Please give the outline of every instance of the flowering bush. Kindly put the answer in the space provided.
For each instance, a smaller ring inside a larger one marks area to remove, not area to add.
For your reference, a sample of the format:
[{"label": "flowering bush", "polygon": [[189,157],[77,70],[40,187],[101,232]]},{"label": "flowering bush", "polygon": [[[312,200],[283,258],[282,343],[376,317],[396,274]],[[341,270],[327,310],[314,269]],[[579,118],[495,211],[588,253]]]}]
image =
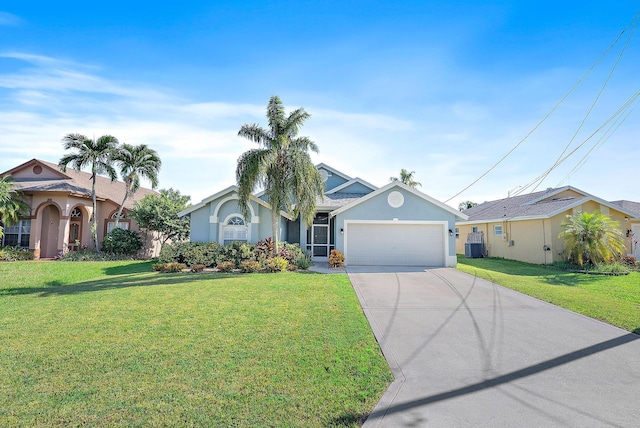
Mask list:
[{"label": "flowering bush", "polygon": [[231,261],[225,261],[218,263],[217,268],[220,272],[224,272],[228,273],[233,271],[236,267],[235,263]]},{"label": "flowering bush", "polygon": [[287,260],[281,257],[275,257],[268,260],[266,267],[269,272],[282,272],[287,271],[288,265],[289,264]]},{"label": "flowering bush", "polygon": [[258,261],[250,260],[246,260],[240,263],[240,270],[244,273],[254,273],[260,271],[261,267],[262,267],[260,263]]},{"label": "flowering bush", "polygon": [[343,267],[345,258],[344,254],[339,251],[334,249],[333,251],[332,249],[329,258],[329,266],[333,268],[339,268]]}]

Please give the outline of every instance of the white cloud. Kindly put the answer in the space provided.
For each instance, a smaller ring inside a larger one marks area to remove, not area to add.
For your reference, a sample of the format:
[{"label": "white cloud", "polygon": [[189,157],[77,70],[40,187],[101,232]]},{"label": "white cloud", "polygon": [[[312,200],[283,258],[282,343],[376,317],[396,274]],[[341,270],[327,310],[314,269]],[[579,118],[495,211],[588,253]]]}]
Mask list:
[{"label": "white cloud", "polygon": [[[237,136],[241,124],[255,122],[265,126],[265,99],[256,104],[224,102],[219,100],[197,102],[177,96],[167,89],[106,78],[101,69],[51,57],[13,52],[0,57],[17,59],[28,66],[0,75],[0,172],[34,157],[56,162],[62,154],[61,138],[67,133],[78,132],[91,136],[111,134],[131,144],[146,143],[158,151],[163,161],[160,186],[177,188],[196,202],[234,182],[235,163],[239,155],[256,145]],[[521,89],[515,101],[505,94],[485,102],[460,99],[444,103],[426,101],[420,110],[408,109],[386,114],[305,106],[311,117],[300,132],[318,143],[320,154],[312,156],[315,162],[324,162],[353,177],[358,176],[378,186],[384,185],[403,168],[416,171],[416,179],[424,186],[420,189],[439,200],[446,200],[480,176],[522,138],[541,117],[536,110],[545,101],[530,101],[530,113],[522,115],[522,100],[527,96],[526,83],[520,79]],[[507,196],[508,190],[527,183],[551,165],[576,128],[580,102],[576,102],[542,128],[502,164],[473,187],[451,201],[451,207],[466,199],[478,202]],[[604,198],[640,200],[638,192],[628,186],[640,154],[633,144],[632,116],[609,141],[614,150],[600,150],[589,158],[587,165],[571,177],[571,184]],[[549,176],[554,186],[574,165],[574,163]],[[517,116],[507,116],[510,101],[520,110]],[[401,116],[400,111],[411,111],[411,116]]]},{"label": "white cloud", "polygon": [[13,27],[17,26],[22,25],[23,21],[21,18],[16,15],[6,12],[0,11],[0,25],[9,26],[13,26]]}]

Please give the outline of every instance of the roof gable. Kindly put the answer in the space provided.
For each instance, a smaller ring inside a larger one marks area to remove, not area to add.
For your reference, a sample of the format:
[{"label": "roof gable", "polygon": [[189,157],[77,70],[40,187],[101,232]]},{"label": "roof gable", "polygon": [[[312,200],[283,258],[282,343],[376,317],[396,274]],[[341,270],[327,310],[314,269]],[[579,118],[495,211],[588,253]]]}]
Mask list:
[{"label": "roof gable", "polygon": [[590,201],[595,202],[628,215],[633,215],[630,211],[620,206],[609,202],[576,188],[567,186],[556,189],[548,189],[544,191],[497,200],[485,202],[462,212],[469,216],[468,222],[487,222],[507,220],[522,220],[544,218],[549,218]]},{"label": "roof gable", "polygon": [[[187,215],[205,206],[209,203],[221,198],[227,195],[238,194],[239,189],[237,185],[232,185],[204,199],[200,202],[187,208],[177,214],[181,217]],[[271,210],[271,205],[266,202],[260,198],[254,195],[250,195],[250,200],[255,202],[264,207]],[[291,216],[283,211],[279,213],[284,217],[290,220],[294,220]]]},{"label": "roof gable", "polygon": [[[92,179],[90,173],[76,170],[72,168],[67,168],[65,173],[61,172],[57,164],[37,159],[33,159],[6,172],[9,173],[15,172],[15,186],[24,192],[34,193],[41,192],[60,192],[86,198],[91,198]],[[118,205],[122,202],[125,192],[125,183],[121,181],[112,181],[107,177],[96,175],[96,196],[99,201],[109,200]],[[131,209],[134,203],[149,194],[158,194],[154,190],[141,187],[133,196],[128,198],[124,208]],[[41,172],[37,173],[37,166],[42,167]]]},{"label": "roof gable", "polygon": [[352,180],[351,177],[323,163],[319,163],[316,167],[320,173],[323,178],[325,185],[325,191],[329,191],[346,183]]},{"label": "roof gable", "polygon": [[332,217],[349,210],[354,207],[381,194],[394,187],[398,187],[408,192],[413,194],[419,198],[432,204],[454,215],[458,219],[467,220],[467,215],[411,187],[399,181],[393,181],[386,185],[342,207],[330,213]]},{"label": "roof gable", "polygon": [[377,187],[357,177],[356,177],[326,192],[327,194],[342,193],[363,193],[365,194],[377,190]]},{"label": "roof gable", "polygon": [[63,173],[57,166],[53,167],[52,164],[35,159],[32,159],[1,174],[3,176],[9,174],[13,177],[15,181],[25,181],[30,180],[34,181],[70,179],[69,175]]}]

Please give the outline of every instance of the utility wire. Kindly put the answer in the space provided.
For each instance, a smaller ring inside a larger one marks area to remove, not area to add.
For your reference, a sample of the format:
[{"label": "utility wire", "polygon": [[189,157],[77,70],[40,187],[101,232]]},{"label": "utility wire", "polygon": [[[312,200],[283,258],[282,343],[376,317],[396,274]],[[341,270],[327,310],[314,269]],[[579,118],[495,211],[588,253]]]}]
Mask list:
[{"label": "utility wire", "polygon": [[611,137],[630,115],[633,111],[633,108],[629,108],[627,113],[623,116],[619,116],[613,124],[609,128],[601,138],[592,147],[581,159],[576,165],[555,187],[559,187],[565,182],[576,172],[585,164],[590,155],[594,150],[598,149]]},{"label": "utility wire", "polygon": [[550,172],[565,161],[575,153],[598,133],[610,122],[615,118],[620,116],[624,112],[640,97],[640,89],[634,94],[627,101],[602,124],[594,131],[580,144],[570,152],[556,162],[552,167],[548,169],[535,179],[521,188],[516,192],[517,196],[538,182]]},{"label": "utility wire", "polygon": [[[624,122],[631,112],[630,108],[640,97],[640,89],[635,94],[628,98],[626,102],[621,106],[598,128],[586,139],[582,143],[563,158],[559,160],[557,164],[561,164],[576,152],[590,140],[594,136],[600,132],[606,125],[616,118],[616,119],[606,132],[610,132],[609,136]],[[506,198],[499,199],[474,213],[474,215],[478,215],[494,207],[507,199],[519,196],[521,192],[515,192]],[[527,189],[537,182],[542,175],[526,185],[521,187],[521,189]],[[595,148],[604,137],[604,136],[594,145]],[[623,118],[621,120],[622,114],[628,110],[629,110]],[[611,132],[609,131],[615,126],[615,129]],[[507,220],[509,218],[503,218],[503,220]],[[548,171],[542,174],[548,173]],[[559,183],[557,187],[562,183]]]},{"label": "utility wire", "polygon": [[632,20],[621,32],[615,40],[601,55],[591,66],[587,71],[559,101],[523,138],[498,161],[471,183],[460,191],[445,201],[447,203],[467,190],[476,184],[498,166],[535,132],[549,116],[555,112],[559,107],[589,75],[608,53],[618,42],[622,36],[640,17],[640,13],[632,19]]},{"label": "utility wire", "polygon": [[599,100],[617,67],[633,36],[637,27],[637,22],[626,41],[626,42],[619,54],[617,59],[587,112],[583,118],[582,121],[569,141],[562,152],[558,157],[552,167],[548,169],[546,173],[541,177],[539,181],[532,190],[533,193],[538,187],[557,166],[559,161],[570,147],[588,119]]}]

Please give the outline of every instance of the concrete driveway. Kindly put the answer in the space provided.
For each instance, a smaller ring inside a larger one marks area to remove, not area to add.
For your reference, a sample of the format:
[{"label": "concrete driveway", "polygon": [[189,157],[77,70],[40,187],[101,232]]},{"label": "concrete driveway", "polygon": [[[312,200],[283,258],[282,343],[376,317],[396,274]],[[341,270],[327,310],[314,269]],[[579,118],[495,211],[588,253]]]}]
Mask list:
[{"label": "concrete driveway", "polygon": [[640,425],[640,336],[554,306],[452,269],[405,269],[348,267],[347,271],[361,304],[394,374],[395,380],[365,423],[364,427],[455,427],[459,426],[508,427],[538,427],[561,426],[590,427],[636,427]]}]

